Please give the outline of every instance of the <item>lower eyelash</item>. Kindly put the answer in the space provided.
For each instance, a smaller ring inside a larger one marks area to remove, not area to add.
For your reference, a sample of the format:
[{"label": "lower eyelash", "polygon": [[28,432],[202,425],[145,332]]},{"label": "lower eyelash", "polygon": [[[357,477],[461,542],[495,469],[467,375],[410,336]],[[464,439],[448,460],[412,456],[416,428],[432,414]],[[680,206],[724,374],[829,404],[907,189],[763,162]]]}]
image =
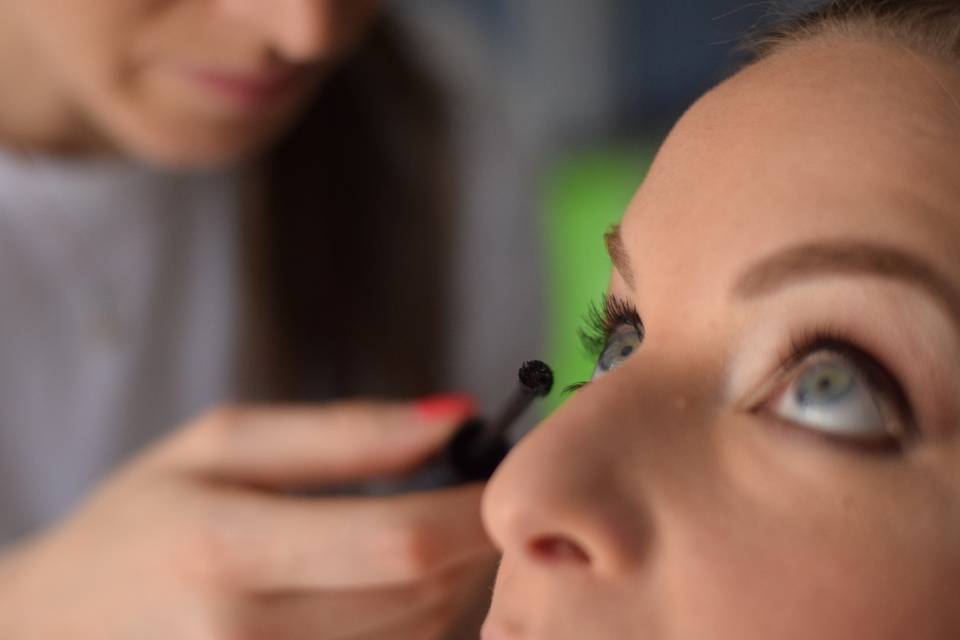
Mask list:
[{"label": "lower eyelash", "polygon": [[569,385],[563,388],[561,392],[564,395],[572,394],[581,389],[589,384],[589,381],[580,381]]}]

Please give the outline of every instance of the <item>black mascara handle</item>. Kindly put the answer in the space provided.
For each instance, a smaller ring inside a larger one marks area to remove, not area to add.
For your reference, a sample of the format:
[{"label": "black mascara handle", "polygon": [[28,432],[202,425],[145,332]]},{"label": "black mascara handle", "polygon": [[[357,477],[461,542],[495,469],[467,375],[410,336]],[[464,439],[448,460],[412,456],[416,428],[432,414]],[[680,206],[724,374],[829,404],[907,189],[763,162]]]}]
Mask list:
[{"label": "black mascara handle", "polygon": [[321,493],[327,495],[376,495],[383,496],[431,490],[489,480],[510,451],[511,445],[507,437],[508,430],[536,398],[546,396],[553,386],[553,373],[550,367],[541,361],[531,360],[523,363],[518,372],[519,384],[500,411],[491,419],[473,418],[461,424],[447,446],[423,465],[405,477],[372,481],[356,485],[334,488]]},{"label": "black mascara handle", "polygon": [[464,424],[458,431],[446,450],[453,467],[460,479],[459,484],[489,480],[497,468],[510,451],[510,445],[503,436],[491,440],[485,437],[486,433],[485,424],[481,418],[475,418]]},{"label": "black mascara handle", "polygon": [[480,418],[473,418],[464,423],[444,449],[410,474],[405,477],[367,482],[346,492],[366,495],[386,496],[442,489],[477,482],[484,482],[490,479],[497,468],[509,452],[510,446],[505,438],[490,439],[481,437],[487,435],[484,420]]}]

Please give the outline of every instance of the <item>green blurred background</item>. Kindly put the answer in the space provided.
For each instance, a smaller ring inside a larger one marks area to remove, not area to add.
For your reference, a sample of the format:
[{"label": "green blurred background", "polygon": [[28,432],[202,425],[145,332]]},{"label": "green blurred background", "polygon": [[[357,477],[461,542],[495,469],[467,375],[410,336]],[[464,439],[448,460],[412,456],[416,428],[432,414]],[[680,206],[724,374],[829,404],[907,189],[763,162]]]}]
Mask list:
[{"label": "green blurred background", "polygon": [[[746,3],[731,0],[397,0],[392,6],[446,34],[445,57],[455,49],[472,59],[480,59],[491,82],[483,92],[507,109],[521,161],[531,169],[519,182],[537,197],[535,214],[543,231],[548,298],[547,357],[557,373],[557,389],[590,377],[594,364],[581,349],[577,333],[587,307],[605,292],[610,268],[601,237],[610,224],[618,220],[648,170],[655,150],[671,126],[696,98],[739,66],[737,46],[746,34],[770,19],[768,2]],[[554,392],[547,409],[555,409],[567,396]]]},{"label": "green blurred background", "polygon": [[571,384],[589,379],[595,364],[580,344],[577,334],[589,304],[599,300],[605,291],[610,273],[610,264],[602,238],[607,228],[618,221],[651,164],[654,153],[653,145],[638,145],[637,149],[616,149],[588,151],[573,155],[548,171],[545,181],[544,231],[546,240],[549,318],[548,354],[557,376],[555,390],[547,404],[547,411],[553,411],[568,395],[558,392]]}]

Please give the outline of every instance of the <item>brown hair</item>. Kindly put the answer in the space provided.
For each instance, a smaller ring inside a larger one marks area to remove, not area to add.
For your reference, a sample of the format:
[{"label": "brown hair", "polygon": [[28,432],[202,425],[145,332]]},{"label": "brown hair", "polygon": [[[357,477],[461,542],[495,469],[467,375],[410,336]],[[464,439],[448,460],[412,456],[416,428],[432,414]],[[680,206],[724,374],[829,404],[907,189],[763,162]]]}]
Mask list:
[{"label": "brown hair", "polygon": [[270,396],[277,399],[298,400],[366,394],[410,396],[433,390],[442,384],[446,354],[446,313],[449,234],[453,225],[451,153],[452,147],[445,96],[420,63],[398,25],[385,15],[374,27],[364,46],[327,81],[307,113],[267,156],[259,173],[264,212],[254,219],[253,281],[259,286],[256,301],[273,374],[282,384]]},{"label": "brown hair", "polygon": [[785,46],[823,35],[836,34],[885,40],[909,47],[919,53],[936,56],[955,61],[960,57],[960,3],[956,0],[834,0],[826,3],[816,3],[813,9],[798,13],[777,11],[780,17],[772,28],[762,31],[750,40],[749,47],[754,59],[760,59]]}]

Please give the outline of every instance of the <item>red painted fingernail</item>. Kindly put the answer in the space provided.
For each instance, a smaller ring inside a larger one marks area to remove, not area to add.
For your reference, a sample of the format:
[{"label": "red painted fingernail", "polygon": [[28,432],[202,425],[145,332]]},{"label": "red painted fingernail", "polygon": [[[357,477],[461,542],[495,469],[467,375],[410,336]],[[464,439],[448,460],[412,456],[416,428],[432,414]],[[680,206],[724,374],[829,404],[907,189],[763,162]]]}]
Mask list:
[{"label": "red painted fingernail", "polygon": [[416,402],[414,406],[419,417],[424,420],[432,422],[441,421],[456,421],[465,419],[476,414],[477,410],[476,403],[472,396],[465,393],[436,395],[424,398]]}]

